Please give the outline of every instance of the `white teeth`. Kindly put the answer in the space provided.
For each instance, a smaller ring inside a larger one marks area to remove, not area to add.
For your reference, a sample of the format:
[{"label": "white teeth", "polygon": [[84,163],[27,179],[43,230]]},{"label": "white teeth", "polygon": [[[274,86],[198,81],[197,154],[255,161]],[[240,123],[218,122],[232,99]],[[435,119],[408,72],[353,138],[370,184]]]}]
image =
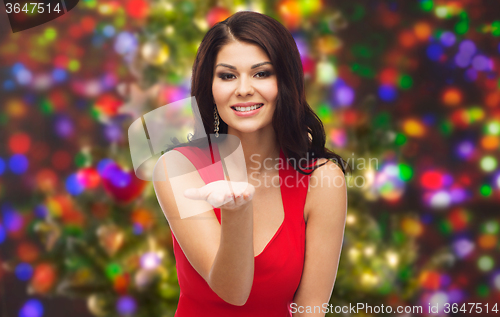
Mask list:
[{"label": "white teeth", "polygon": [[261,104],[257,104],[253,106],[249,107],[234,107],[237,111],[242,112],[244,112],[254,110],[261,107],[262,106],[263,106],[262,102]]}]

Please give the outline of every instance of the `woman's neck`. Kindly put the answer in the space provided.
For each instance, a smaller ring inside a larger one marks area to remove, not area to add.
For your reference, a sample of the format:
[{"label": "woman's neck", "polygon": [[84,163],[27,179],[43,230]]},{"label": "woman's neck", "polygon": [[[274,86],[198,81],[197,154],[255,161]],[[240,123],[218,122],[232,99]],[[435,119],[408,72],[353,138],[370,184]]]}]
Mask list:
[{"label": "woman's neck", "polygon": [[247,174],[254,173],[270,173],[276,170],[276,167],[279,161],[280,148],[272,125],[268,125],[266,128],[255,131],[251,133],[244,133],[228,127],[228,134],[238,137],[241,143],[244,154],[247,171]]}]

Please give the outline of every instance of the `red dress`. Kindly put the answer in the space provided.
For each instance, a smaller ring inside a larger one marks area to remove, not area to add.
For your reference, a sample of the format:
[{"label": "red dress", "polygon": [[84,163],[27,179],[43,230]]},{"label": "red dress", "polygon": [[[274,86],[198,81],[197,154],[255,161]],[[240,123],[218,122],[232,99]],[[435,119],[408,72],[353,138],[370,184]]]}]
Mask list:
[{"label": "red dress", "polygon": [[[255,257],[254,268],[254,279],[250,295],[244,306],[237,306],[227,303],[216,294],[192,266],[186,257],[172,232],[173,245],[180,290],[180,296],[175,317],[225,317],[257,317],[288,317],[292,315],[290,306],[301,279],[305,256],[305,232],[304,207],[310,176],[298,173],[286,161],[284,154],[280,148],[281,168],[279,174],[282,199],[285,215],[283,223],[261,253]],[[174,149],[185,155],[198,170],[205,183],[224,179],[219,153],[214,144],[212,154],[208,147],[204,149],[194,147],[181,147]],[[217,162],[221,166],[216,168],[216,173],[208,173],[205,167],[207,162]],[[221,222],[220,208],[213,208],[219,222]]]}]

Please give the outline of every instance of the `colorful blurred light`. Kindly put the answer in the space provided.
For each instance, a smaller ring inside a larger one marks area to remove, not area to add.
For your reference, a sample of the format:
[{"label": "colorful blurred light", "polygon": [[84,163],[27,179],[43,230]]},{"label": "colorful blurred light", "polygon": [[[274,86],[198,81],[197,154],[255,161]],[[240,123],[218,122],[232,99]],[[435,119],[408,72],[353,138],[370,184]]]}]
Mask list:
[{"label": "colorful blurred light", "polygon": [[12,153],[21,154],[26,154],[30,148],[31,142],[31,136],[26,133],[22,132],[18,132],[10,136],[8,141],[9,147]]},{"label": "colorful blurred light", "polygon": [[117,35],[116,40],[115,38],[114,48],[116,52],[123,55],[125,54],[134,52],[137,48],[138,44],[138,40],[136,38],[133,34],[129,32],[123,31]]},{"label": "colorful blurred light", "polygon": [[456,151],[459,156],[460,157],[464,159],[470,158],[472,155],[474,151],[474,143],[466,140],[467,141],[462,141],[457,147]]},{"label": "colorful blurred light", "polygon": [[112,143],[114,142],[118,142],[122,140],[123,140],[122,127],[116,124],[106,124],[105,127],[104,133],[107,140]]},{"label": "colorful blurred light", "polygon": [[27,171],[29,165],[28,160],[25,155],[19,154],[15,154],[14,156],[13,154],[9,160],[9,167],[12,172],[16,174],[22,174]]},{"label": "colorful blurred light", "polygon": [[66,186],[66,190],[72,195],[76,195],[75,196],[80,194],[85,190],[85,186],[82,181],[78,176],[77,173],[72,173],[72,174],[68,176],[65,183]]},{"label": "colorful blurred light", "polygon": [[30,280],[33,274],[33,270],[32,266],[28,263],[20,263],[16,266],[15,271],[15,273],[18,279],[22,281],[26,281]]},{"label": "colorful blurred light", "polygon": [[36,293],[44,294],[50,291],[50,290],[54,284],[56,277],[56,272],[54,268],[51,264],[47,263],[39,263],[35,268],[32,280],[31,281],[31,285]]},{"label": "colorful blurred light", "polygon": [[491,257],[487,255],[484,255],[479,258],[477,263],[478,267],[481,271],[489,271],[494,268],[495,263],[492,257]]},{"label": "colorful blurred light", "polygon": [[113,160],[108,158],[106,158],[99,161],[99,163],[97,165],[97,170],[101,177],[104,177],[106,168],[112,164],[115,164]]},{"label": "colorful blurred light", "polygon": [[158,267],[161,263],[161,259],[158,253],[156,252],[147,252],[141,256],[140,263],[141,263],[141,267],[145,269],[154,269]]},{"label": "colorful blurred light", "polygon": [[440,291],[438,292],[437,292],[432,295],[431,296],[429,300],[429,304],[432,306],[444,307],[445,304],[449,302],[449,300],[447,294],[444,292]]},{"label": "colorful blurred light", "polygon": [[456,65],[462,68],[464,68],[468,67],[471,61],[471,56],[466,54],[462,54],[460,53],[455,56],[455,61]]},{"label": "colorful blurred light", "polygon": [[478,245],[483,249],[487,250],[492,249],[496,246],[498,241],[496,236],[491,234],[483,234],[478,237]]},{"label": "colorful blurred light", "polygon": [[499,233],[500,231],[500,226],[498,221],[494,220],[490,220],[483,224],[481,231],[486,234],[490,234],[495,235]]},{"label": "colorful blurred light", "polygon": [[467,198],[467,194],[465,190],[462,188],[454,188],[450,190],[450,194],[452,202],[456,204],[456,203],[460,203],[464,202]]},{"label": "colorful blurred light", "polygon": [[423,232],[423,227],[419,220],[408,217],[405,217],[402,221],[401,225],[402,229],[408,236],[415,237],[419,237]]},{"label": "colorful blurred light", "polygon": [[17,245],[16,252],[16,254],[20,261],[31,263],[38,259],[40,254],[40,251],[38,247],[33,243],[29,241],[24,241]]},{"label": "colorful blurred light", "polygon": [[331,84],[336,80],[337,76],[337,71],[333,64],[328,61],[321,61],[317,63],[316,67],[316,71],[317,81],[322,84]]},{"label": "colorful blurred light", "polygon": [[442,190],[433,194],[430,201],[430,205],[434,208],[439,209],[441,209],[449,207],[451,202],[451,198],[448,192],[443,190]]},{"label": "colorful blurred light", "polygon": [[395,87],[390,85],[381,85],[380,87],[379,85],[378,93],[379,97],[384,101],[389,102],[391,102],[395,100],[397,96],[397,91]]},{"label": "colorful blurred light", "polygon": [[451,87],[452,88],[448,88],[443,92],[442,99],[443,103],[449,106],[455,106],[461,103],[462,101],[462,95],[461,91],[455,88]]},{"label": "colorful blurred light", "polygon": [[425,270],[421,272],[419,279],[420,284],[423,288],[431,290],[435,290],[439,288],[440,284],[440,274],[435,271]]},{"label": "colorful blurred light", "polygon": [[3,225],[0,222],[0,244],[2,244],[6,239],[7,235],[6,230],[5,230]]},{"label": "colorful blurred light", "polygon": [[480,71],[490,70],[491,66],[491,63],[489,59],[482,55],[476,55],[472,60],[472,66],[473,66],[475,70]]},{"label": "colorful blurred light", "polygon": [[424,22],[418,22],[414,27],[414,31],[416,36],[419,40],[424,41],[428,40],[431,34],[431,27],[428,23]]},{"label": "colorful blurred light", "polygon": [[111,38],[115,33],[115,28],[111,25],[107,24],[109,25],[104,26],[103,30],[102,31],[103,33],[106,37]]},{"label": "colorful blurred light", "polygon": [[17,212],[9,208],[6,208],[6,210],[3,210],[3,222],[5,227],[8,232],[16,232],[23,228],[23,219],[21,215]]},{"label": "colorful blurred light", "polygon": [[35,216],[42,219],[46,217],[48,213],[48,211],[45,205],[41,204],[38,204],[38,205],[34,207],[34,212]]},{"label": "colorful blurred light", "polygon": [[117,311],[121,314],[126,315],[131,315],[135,312],[137,308],[137,304],[135,299],[131,296],[126,295],[121,297],[117,300],[116,307]]},{"label": "colorful blurred light", "polygon": [[425,134],[426,130],[425,126],[423,126],[421,122],[416,119],[414,119],[410,118],[403,121],[402,125],[403,127],[403,131],[404,131],[406,135],[413,137],[421,137]]},{"label": "colorful blurred light", "polygon": [[486,133],[493,135],[500,135],[500,121],[496,120],[492,121],[490,121],[486,123],[485,128]]},{"label": "colorful blurred light", "polygon": [[440,37],[441,42],[444,46],[449,47],[453,45],[455,43],[456,37],[454,33],[449,31],[446,31],[442,33]]},{"label": "colorful blurred light", "polygon": [[497,166],[497,160],[492,156],[484,156],[480,161],[480,166],[482,170],[486,172],[490,172],[495,170]]},{"label": "colorful blurred light", "polygon": [[56,117],[55,127],[55,131],[59,136],[64,138],[68,138],[72,136],[74,131],[74,125],[71,119],[68,117],[64,115],[60,115]]},{"label": "colorful blurred light", "polygon": [[464,75],[466,80],[470,82],[475,81],[477,79],[478,75],[477,71],[472,67],[467,69]]},{"label": "colorful blurred light", "polygon": [[429,59],[433,61],[439,61],[443,55],[444,51],[440,44],[436,44],[438,43],[433,43],[428,46],[426,52]]},{"label": "colorful blurred light", "polygon": [[466,229],[470,222],[471,218],[470,214],[467,210],[460,208],[456,208],[450,212],[447,217],[452,227],[453,231],[460,231]]},{"label": "colorful blurred light", "polygon": [[474,250],[475,246],[473,242],[466,238],[461,238],[456,240],[453,244],[453,246],[455,253],[458,257],[463,259],[464,258],[468,256]]},{"label": "colorful blurred light", "polygon": [[399,168],[394,164],[389,163],[382,167],[380,172],[376,174],[374,182],[374,186],[383,198],[387,200],[392,201],[398,200],[404,191],[404,183],[399,176]]},{"label": "colorful blurred light", "polygon": [[429,11],[433,9],[434,5],[434,4],[433,0],[420,0],[420,7],[425,11]]},{"label": "colorful blurred light", "polygon": [[42,317],[44,312],[44,309],[42,304],[39,300],[35,299],[28,299],[22,307],[19,312],[19,317]]},{"label": "colorful blurred light", "polygon": [[420,179],[421,184],[424,188],[434,190],[442,188],[444,184],[444,178],[443,174],[437,171],[427,171],[422,174],[422,175]]},{"label": "colorful blurred light", "polygon": [[497,272],[494,276],[492,280],[494,285],[497,290],[500,290],[500,272]]},{"label": "colorful blurred light", "polygon": [[131,176],[130,174],[124,171],[116,164],[109,164],[103,173],[102,177],[110,180],[113,185],[123,188],[128,186],[131,182],[132,181]]},{"label": "colorful blurred light", "polygon": [[89,188],[91,189],[95,188],[99,185],[100,181],[100,177],[98,173],[95,169],[91,167],[87,167],[82,169],[77,172],[77,178],[85,188]]},{"label": "colorful blurred light", "polygon": [[461,42],[459,46],[459,50],[461,54],[471,57],[476,51],[476,46],[474,42],[470,40],[466,39]]},{"label": "colorful blurred light", "polygon": [[52,79],[57,83],[64,82],[67,78],[67,73],[64,69],[60,68],[54,68],[54,69],[52,72]]}]

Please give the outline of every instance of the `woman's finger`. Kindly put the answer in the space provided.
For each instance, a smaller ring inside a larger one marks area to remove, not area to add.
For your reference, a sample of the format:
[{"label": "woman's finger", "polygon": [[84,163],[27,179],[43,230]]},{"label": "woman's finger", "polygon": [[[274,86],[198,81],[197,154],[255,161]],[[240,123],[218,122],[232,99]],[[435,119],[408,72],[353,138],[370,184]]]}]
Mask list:
[{"label": "woman's finger", "polygon": [[201,200],[202,198],[199,189],[195,188],[191,188],[184,191],[184,196],[189,199],[196,200]]}]

